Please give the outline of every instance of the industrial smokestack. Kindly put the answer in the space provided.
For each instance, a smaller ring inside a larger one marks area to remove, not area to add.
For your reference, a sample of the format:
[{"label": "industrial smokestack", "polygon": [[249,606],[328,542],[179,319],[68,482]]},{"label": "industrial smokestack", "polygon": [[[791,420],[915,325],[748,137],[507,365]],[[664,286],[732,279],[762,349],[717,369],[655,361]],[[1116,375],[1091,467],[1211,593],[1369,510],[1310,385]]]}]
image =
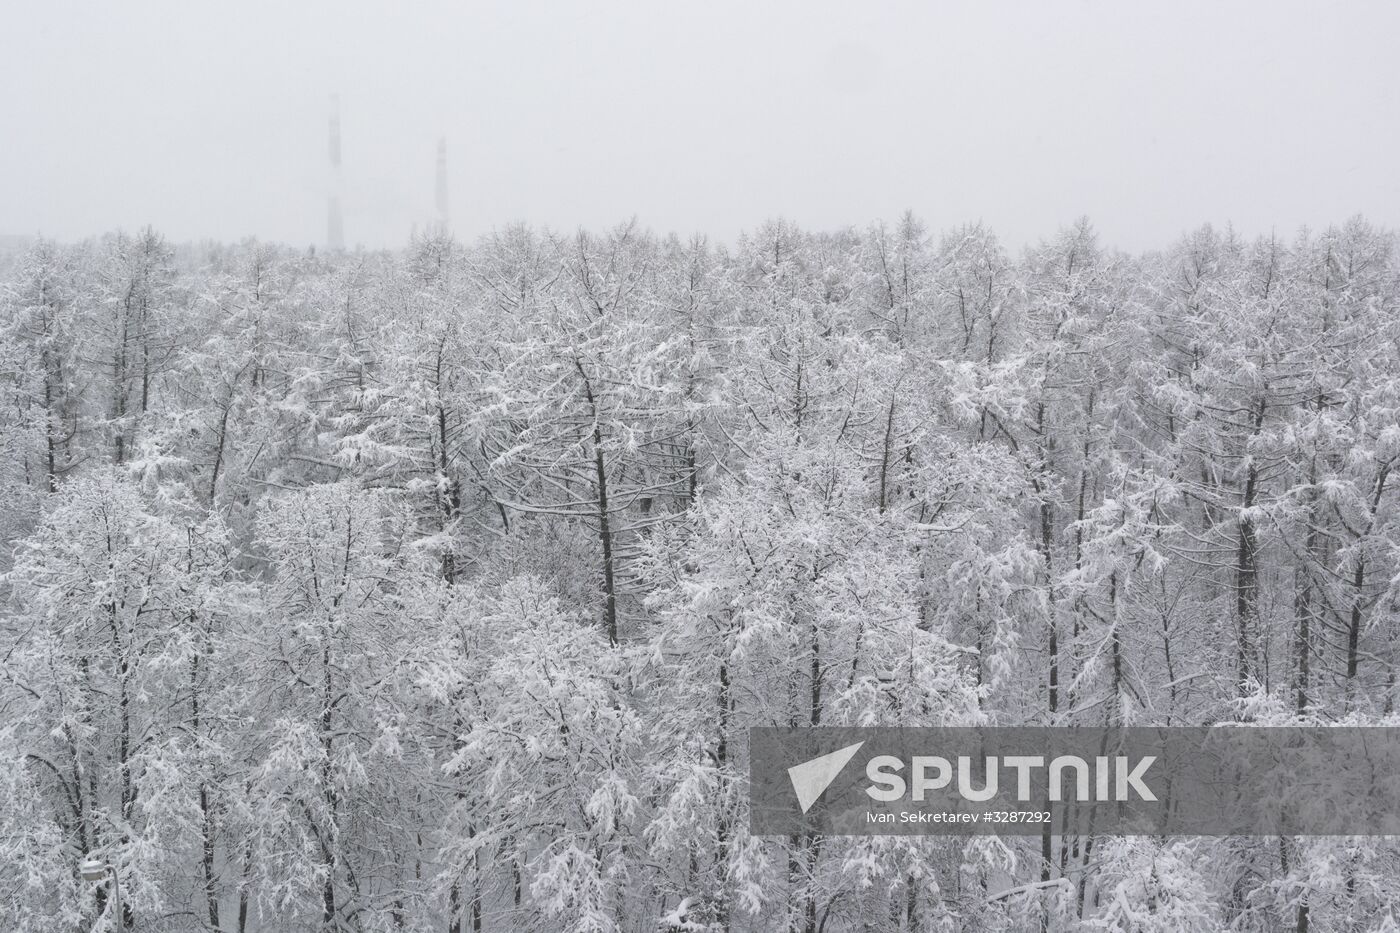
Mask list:
[{"label": "industrial smokestack", "polygon": [[332,95],[328,138],[330,170],[327,227],[327,247],[333,251],[344,250],[344,236],[341,200],[342,184],[340,119],[338,95]]},{"label": "industrial smokestack", "polygon": [[440,137],[437,146],[436,181],[435,195],[436,201],[437,221],[443,233],[447,232],[450,221],[448,199],[447,170],[446,141],[445,137]]}]

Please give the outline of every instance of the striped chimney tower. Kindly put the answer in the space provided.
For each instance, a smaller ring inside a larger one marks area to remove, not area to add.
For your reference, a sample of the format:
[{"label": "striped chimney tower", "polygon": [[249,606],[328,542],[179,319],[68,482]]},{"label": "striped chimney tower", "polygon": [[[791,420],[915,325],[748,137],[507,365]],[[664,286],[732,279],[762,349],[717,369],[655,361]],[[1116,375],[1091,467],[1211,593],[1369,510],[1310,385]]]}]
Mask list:
[{"label": "striped chimney tower", "polygon": [[330,170],[327,227],[327,246],[332,251],[340,251],[344,249],[344,235],[341,196],[343,181],[341,159],[341,142],[339,100],[338,95],[332,95],[329,122],[328,148],[330,164]]},{"label": "striped chimney tower", "polygon": [[437,148],[435,199],[437,216],[436,220],[442,232],[446,233],[450,223],[448,196],[447,169],[447,146],[445,137],[439,137]]}]

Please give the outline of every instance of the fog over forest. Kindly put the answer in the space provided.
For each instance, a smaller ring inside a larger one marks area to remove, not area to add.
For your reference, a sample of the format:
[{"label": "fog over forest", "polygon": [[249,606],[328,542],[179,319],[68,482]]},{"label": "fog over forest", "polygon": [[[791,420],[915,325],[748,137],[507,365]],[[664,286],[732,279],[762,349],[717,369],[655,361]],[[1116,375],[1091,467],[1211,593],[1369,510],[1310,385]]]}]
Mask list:
[{"label": "fog over forest", "polygon": [[151,224],[175,243],[258,239],[300,246],[325,243],[328,177],[326,129],[331,96],[340,97],[346,246],[398,249],[435,219],[434,158],[438,139],[448,142],[452,228],[467,243],[522,221],[563,231],[602,230],[634,214],[644,226],[725,243],[777,216],[826,232],[913,210],[936,227],[985,222],[1014,254],[1084,213],[1092,217],[1106,244],[1135,252],[1160,248],[1204,222],[1289,239],[1304,224],[1319,229],[1360,212],[1381,226],[1400,227],[1400,59],[1400,4],[1385,0],[1322,4],[1309,0],[998,0],[710,0],[700,3],[455,0],[232,0],[194,5],[180,0],[6,0],[0,19],[0,235],[41,235],[67,241]]}]

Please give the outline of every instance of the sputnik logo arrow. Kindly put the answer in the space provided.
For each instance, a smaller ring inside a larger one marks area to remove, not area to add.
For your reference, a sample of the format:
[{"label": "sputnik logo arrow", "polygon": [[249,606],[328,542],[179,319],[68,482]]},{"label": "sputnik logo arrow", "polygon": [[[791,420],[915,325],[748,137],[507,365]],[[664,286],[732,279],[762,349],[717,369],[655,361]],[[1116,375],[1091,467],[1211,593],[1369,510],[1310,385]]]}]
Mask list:
[{"label": "sputnik logo arrow", "polygon": [[803,814],[807,813],[863,745],[863,741],[791,767],[787,770]]}]

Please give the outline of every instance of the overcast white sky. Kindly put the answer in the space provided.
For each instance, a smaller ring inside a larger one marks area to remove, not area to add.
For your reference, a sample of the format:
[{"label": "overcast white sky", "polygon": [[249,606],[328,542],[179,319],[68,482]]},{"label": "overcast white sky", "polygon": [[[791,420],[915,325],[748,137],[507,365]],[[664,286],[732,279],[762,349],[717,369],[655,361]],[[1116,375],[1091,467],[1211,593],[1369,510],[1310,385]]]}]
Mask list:
[{"label": "overcast white sky", "polygon": [[174,239],[260,237],[303,245],[325,239],[327,107],[332,92],[342,98],[347,243],[395,247],[432,214],[436,138],[448,137],[453,227],[465,238],[520,220],[561,229],[607,226],[633,215],[657,231],[704,231],[724,240],[775,215],[818,229],[894,218],[908,206],[936,229],[981,218],[1017,247],[1087,213],[1107,243],[1134,250],[1161,246],[1206,219],[1256,234],[1339,221],[1358,211],[1387,226],[1400,226],[1400,2],[1336,2],[841,2],[368,2],[2,0],[0,4],[0,232],[73,238],[151,223]]}]

